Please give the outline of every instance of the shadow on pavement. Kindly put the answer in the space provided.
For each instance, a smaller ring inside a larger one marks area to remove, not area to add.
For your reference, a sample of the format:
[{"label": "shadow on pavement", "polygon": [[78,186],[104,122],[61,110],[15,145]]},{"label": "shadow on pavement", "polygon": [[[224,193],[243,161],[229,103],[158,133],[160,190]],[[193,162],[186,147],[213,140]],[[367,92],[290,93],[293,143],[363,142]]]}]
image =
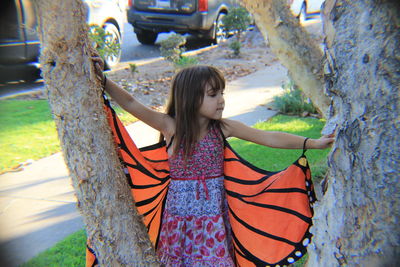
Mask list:
[{"label": "shadow on pavement", "polygon": [[[72,233],[82,229],[83,224],[81,218],[77,217],[57,223],[27,234],[5,242],[0,243],[0,266],[15,267],[27,261],[41,252],[55,245],[58,241],[63,239]],[[52,236],[48,236],[48,231],[54,233]],[[55,213],[62,213],[61,209],[60,211]],[[84,256],[84,251],[82,253]]]}]

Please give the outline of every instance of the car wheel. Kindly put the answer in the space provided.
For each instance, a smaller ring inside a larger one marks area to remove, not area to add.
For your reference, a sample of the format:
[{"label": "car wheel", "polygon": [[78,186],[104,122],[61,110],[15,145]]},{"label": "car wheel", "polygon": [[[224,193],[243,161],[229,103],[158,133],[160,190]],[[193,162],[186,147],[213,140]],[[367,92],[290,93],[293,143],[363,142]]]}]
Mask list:
[{"label": "car wheel", "polygon": [[112,67],[119,63],[121,56],[122,52],[121,43],[121,38],[120,33],[116,26],[114,24],[110,23],[105,23],[104,27],[104,31],[108,34],[109,34],[106,38],[106,43],[113,44],[115,44],[115,53],[106,54],[104,57],[105,57],[105,63],[108,68]]},{"label": "car wheel", "polygon": [[226,39],[226,37],[224,29],[223,19],[225,15],[224,13],[220,13],[217,18],[211,30],[212,32],[212,43],[214,44],[218,44],[222,42],[222,41]]},{"label": "car wheel", "polygon": [[32,67],[28,68],[26,72],[25,72],[23,76],[23,80],[28,83],[34,83],[36,80],[41,79],[41,69],[37,67]]},{"label": "car wheel", "polygon": [[306,5],[305,2],[303,2],[298,18],[300,22],[300,23],[304,23],[306,21],[307,17]]},{"label": "car wheel", "polygon": [[224,13],[220,13],[216,21],[216,25],[214,39],[214,43],[217,44],[221,43],[222,41],[226,39],[226,35],[225,33],[223,19],[225,16],[225,14]]},{"label": "car wheel", "polygon": [[148,45],[153,45],[155,42],[159,34],[151,31],[146,30],[142,30],[139,34],[139,32],[136,32],[136,35],[138,40],[141,44]]}]

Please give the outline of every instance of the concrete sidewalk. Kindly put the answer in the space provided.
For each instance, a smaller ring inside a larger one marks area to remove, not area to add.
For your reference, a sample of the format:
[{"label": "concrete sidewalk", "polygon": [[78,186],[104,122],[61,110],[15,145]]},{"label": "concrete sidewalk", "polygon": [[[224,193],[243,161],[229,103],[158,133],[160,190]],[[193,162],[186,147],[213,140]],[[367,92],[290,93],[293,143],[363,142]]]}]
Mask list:
[{"label": "concrete sidewalk", "polygon": [[[6,266],[10,267],[17,266],[50,247],[70,234],[84,227],[82,220],[75,206],[76,200],[69,176],[61,152],[34,162],[22,171],[0,175],[0,250],[1,254],[0,266]],[[263,105],[272,100],[273,96],[282,93],[281,85],[287,78],[287,70],[275,62],[273,66],[269,66],[265,69],[241,78],[227,84],[225,97],[226,105],[224,117],[239,120],[249,125],[253,125],[258,121],[263,121],[274,115],[274,111],[267,110]],[[128,130],[139,147],[155,143],[158,139],[158,132],[140,122],[129,125]]]}]

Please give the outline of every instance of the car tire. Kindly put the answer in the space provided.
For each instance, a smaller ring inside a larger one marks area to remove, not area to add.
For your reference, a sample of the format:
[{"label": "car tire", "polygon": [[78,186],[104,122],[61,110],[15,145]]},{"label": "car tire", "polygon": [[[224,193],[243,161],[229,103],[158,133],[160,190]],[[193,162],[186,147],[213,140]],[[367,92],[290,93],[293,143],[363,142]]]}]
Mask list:
[{"label": "car tire", "polygon": [[218,44],[222,42],[222,41],[226,39],[226,36],[223,27],[223,19],[225,15],[224,13],[220,13],[217,18],[213,26],[210,31],[212,36],[211,40],[213,44]]},{"label": "car tire", "polygon": [[116,55],[105,55],[105,64],[106,68],[111,69],[109,68],[113,67],[119,63],[121,56],[122,52],[121,41],[121,37],[120,33],[118,29],[114,24],[110,23],[105,23],[104,27],[104,31],[111,35],[106,37],[111,43],[116,44],[119,46]]},{"label": "car tire", "polygon": [[136,32],[137,39],[141,44],[148,45],[153,45],[155,42],[159,34],[151,31],[145,30],[140,31],[142,32]]},{"label": "car tire", "polygon": [[31,67],[27,69],[27,70],[24,74],[22,79],[27,83],[33,83],[39,79],[41,79],[41,69],[37,67]]},{"label": "car tire", "polygon": [[300,23],[304,23],[306,21],[307,17],[307,11],[306,4],[304,1],[301,7],[300,12],[298,16],[298,18],[300,22]]}]

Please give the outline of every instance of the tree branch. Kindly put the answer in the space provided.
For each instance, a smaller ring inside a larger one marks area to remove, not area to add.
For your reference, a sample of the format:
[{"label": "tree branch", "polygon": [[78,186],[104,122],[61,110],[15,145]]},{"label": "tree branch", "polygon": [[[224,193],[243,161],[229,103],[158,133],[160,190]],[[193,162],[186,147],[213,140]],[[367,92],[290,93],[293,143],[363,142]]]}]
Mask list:
[{"label": "tree branch", "polygon": [[294,81],[303,91],[306,96],[310,98],[316,107],[325,118],[330,104],[330,99],[324,94],[323,65],[323,54],[318,45],[300,25],[298,21],[290,12],[290,10],[285,1],[279,0],[240,0],[254,17],[257,25],[266,40],[268,40],[271,48],[282,64],[289,70],[290,74]]}]

